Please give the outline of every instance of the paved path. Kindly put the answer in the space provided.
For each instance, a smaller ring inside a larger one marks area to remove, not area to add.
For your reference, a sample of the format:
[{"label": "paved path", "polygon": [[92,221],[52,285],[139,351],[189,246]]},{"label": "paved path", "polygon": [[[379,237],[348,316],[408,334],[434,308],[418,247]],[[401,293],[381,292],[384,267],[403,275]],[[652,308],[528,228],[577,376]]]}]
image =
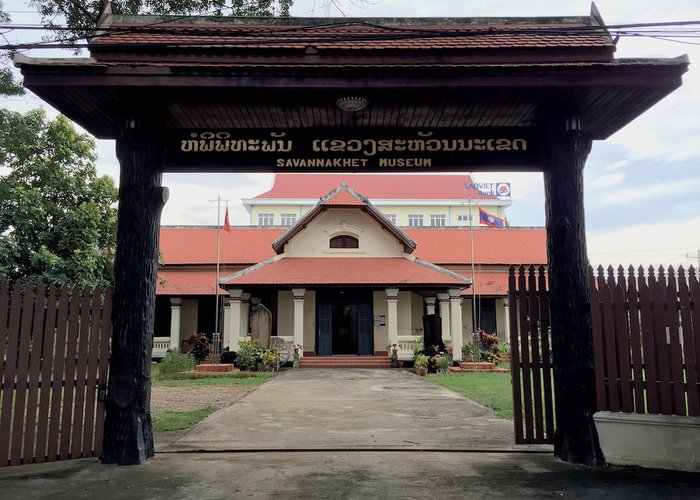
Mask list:
[{"label": "paved path", "polygon": [[[677,499],[697,498],[700,487],[700,474],[683,473],[633,468],[609,468],[593,469],[561,463],[547,453],[499,452],[493,448],[509,448],[512,441],[512,424],[458,395],[399,370],[296,370],[281,374],[229,408],[217,412],[171,445],[158,447],[172,451],[211,449],[214,453],[161,452],[142,466],[101,465],[95,458],[24,466],[0,468],[0,499],[34,499],[63,500],[88,499],[162,500],[259,498],[302,499],[426,499],[540,498]],[[477,448],[481,451],[458,451]]]},{"label": "paved path", "polygon": [[299,450],[398,449],[461,450],[513,449],[513,429],[511,421],[500,418],[491,411],[453,392],[431,383],[405,370],[344,369],[306,369],[285,371],[231,406],[212,415],[173,443],[159,446],[159,451],[175,451],[268,450],[272,449]]}]

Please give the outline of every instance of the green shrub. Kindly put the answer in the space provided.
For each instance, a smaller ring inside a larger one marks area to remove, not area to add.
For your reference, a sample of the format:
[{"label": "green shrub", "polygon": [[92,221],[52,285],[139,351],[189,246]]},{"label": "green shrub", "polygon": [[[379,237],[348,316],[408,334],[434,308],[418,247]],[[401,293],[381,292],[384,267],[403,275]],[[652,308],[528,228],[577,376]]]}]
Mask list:
[{"label": "green shrub", "polygon": [[427,367],[429,359],[427,355],[423,354],[416,354],[414,357],[414,367],[423,368],[423,367]]},{"label": "green shrub", "polygon": [[193,370],[195,366],[195,362],[193,358],[180,352],[178,349],[167,352],[165,356],[157,366],[158,366],[159,377],[167,377],[178,373],[182,373]]},{"label": "green shrub", "polygon": [[439,372],[448,372],[449,370],[450,362],[450,358],[447,356],[443,356],[437,355],[439,356],[435,356],[435,363],[436,367]]},{"label": "green shrub", "polygon": [[261,363],[262,351],[258,346],[257,341],[252,339],[244,339],[239,341],[239,350],[238,350],[235,363],[237,367],[244,371],[250,371],[256,369],[259,363]]},{"label": "green shrub", "polygon": [[212,347],[212,342],[204,333],[192,333],[188,340],[191,347],[190,356],[192,356],[197,364],[203,363],[207,356],[211,355]]}]

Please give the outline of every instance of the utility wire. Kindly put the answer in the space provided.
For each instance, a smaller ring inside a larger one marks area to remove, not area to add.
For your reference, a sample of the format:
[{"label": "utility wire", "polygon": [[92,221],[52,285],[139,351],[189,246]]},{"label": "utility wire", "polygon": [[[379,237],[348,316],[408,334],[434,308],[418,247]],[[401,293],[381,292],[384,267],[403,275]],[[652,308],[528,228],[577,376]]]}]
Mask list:
[{"label": "utility wire", "polygon": [[[117,35],[146,34],[171,35],[176,37],[185,36],[190,38],[205,37],[211,38],[213,32],[218,37],[231,37],[225,40],[209,40],[202,42],[191,40],[147,43],[152,47],[171,47],[204,45],[211,46],[230,44],[234,42],[241,45],[256,44],[260,42],[255,38],[265,38],[266,43],[287,43],[297,36],[304,35],[304,39],[310,43],[353,41],[372,41],[403,40],[422,38],[451,38],[457,36],[461,38],[511,35],[567,36],[595,35],[606,37],[618,36],[646,37],[681,43],[695,44],[680,39],[687,38],[700,38],[700,21],[678,21],[662,23],[623,24],[603,27],[599,26],[569,26],[561,28],[545,27],[491,28],[474,30],[456,30],[452,29],[440,30],[378,26],[368,23],[347,22],[276,29],[209,30],[208,27],[198,29],[166,26],[193,16],[177,16],[141,26],[130,26],[83,28],[77,29],[103,34],[105,40]],[[37,48],[47,48],[72,49],[90,47],[88,43],[75,44],[85,36],[78,36],[52,42],[33,42],[0,46],[4,50],[27,50]],[[309,32],[332,27],[353,26],[357,25],[370,27],[381,31],[350,36],[344,34],[336,35],[324,33],[308,39]],[[3,24],[0,28],[11,31],[30,30],[46,30],[44,26]],[[698,29],[640,30],[632,30],[632,28],[656,28],[665,26],[671,27],[688,26],[698,26]],[[102,42],[100,47],[121,47],[130,45],[120,41],[113,44]],[[63,26],[58,26],[51,29],[69,31],[74,29]],[[249,37],[253,40],[239,40]]]}]

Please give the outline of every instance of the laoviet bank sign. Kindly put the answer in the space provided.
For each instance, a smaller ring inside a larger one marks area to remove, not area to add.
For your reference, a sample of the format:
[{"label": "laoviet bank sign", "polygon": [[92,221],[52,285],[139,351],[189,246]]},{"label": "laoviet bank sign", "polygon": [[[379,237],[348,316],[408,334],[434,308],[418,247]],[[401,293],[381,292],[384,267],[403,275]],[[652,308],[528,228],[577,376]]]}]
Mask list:
[{"label": "laoviet bank sign", "polygon": [[419,129],[381,128],[301,129],[276,130],[262,129],[228,130],[170,130],[166,155],[166,171],[184,171],[196,168],[200,171],[287,171],[310,172],[347,170],[363,172],[473,170],[501,170],[505,168],[515,168],[519,170],[536,170],[539,163],[539,154],[533,131],[527,128],[463,129]]}]

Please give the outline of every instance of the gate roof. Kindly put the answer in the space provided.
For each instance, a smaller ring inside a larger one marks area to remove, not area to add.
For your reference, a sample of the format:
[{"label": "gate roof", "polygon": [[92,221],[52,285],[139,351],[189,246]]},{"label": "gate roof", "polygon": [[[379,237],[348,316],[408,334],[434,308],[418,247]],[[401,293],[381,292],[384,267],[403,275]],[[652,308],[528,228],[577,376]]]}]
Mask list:
[{"label": "gate roof", "polygon": [[[535,127],[544,108],[563,101],[580,111],[583,130],[597,140],[608,137],[681,84],[681,75],[687,70],[688,58],[652,59],[614,59],[615,43],[598,16],[530,18],[364,19],[277,18],[273,19],[193,18],[107,15],[89,44],[89,58],[50,59],[15,57],[28,88],[99,138],[116,138],[124,121],[125,109],[146,105],[161,112],[168,129],[239,129],[349,127]],[[370,103],[362,112],[348,113],[335,106],[338,98],[358,95]]]}]

